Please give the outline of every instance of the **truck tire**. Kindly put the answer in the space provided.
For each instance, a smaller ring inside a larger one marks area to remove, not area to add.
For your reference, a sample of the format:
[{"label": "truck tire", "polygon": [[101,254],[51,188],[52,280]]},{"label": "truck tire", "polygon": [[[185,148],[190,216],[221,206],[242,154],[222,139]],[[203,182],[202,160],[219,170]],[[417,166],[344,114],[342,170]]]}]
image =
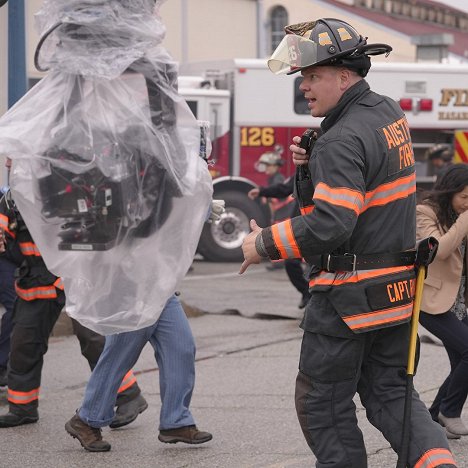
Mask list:
[{"label": "truck tire", "polygon": [[225,200],[225,213],[221,214],[221,219],[215,223],[205,223],[198,247],[198,251],[207,261],[220,262],[239,262],[243,261],[243,255],[241,247],[245,237],[250,231],[250,219],[255,219],[259,225],[264,226],[268,221],[264,220],[265,216],[257,201],[253,201],[248,198],[246,193],[230,191],[217,193],[214,198]]}]

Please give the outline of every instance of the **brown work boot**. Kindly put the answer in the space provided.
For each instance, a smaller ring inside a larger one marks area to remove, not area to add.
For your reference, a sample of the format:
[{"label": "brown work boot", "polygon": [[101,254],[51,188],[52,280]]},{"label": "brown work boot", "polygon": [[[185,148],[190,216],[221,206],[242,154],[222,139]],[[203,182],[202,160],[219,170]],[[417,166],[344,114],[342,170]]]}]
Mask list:
[{"label": "brown work boot", "polygon": [[203,431],[199,431],[195,425],[191,425],[167,430],[160,430],[158,438],[161,442],[168,443],[173,443],[182,442],[190,444],[201,444],[210,441],[212,438],[212,434]]},{"label": "brown work boot", "polygon": [[77,438],[85,449],[92,452],[103,452],[111,450],[111,445],[106,441],[102,439],[101,429],[91,427],[81,420],[77,413],[64,425],[66,430],[72,437]]}]

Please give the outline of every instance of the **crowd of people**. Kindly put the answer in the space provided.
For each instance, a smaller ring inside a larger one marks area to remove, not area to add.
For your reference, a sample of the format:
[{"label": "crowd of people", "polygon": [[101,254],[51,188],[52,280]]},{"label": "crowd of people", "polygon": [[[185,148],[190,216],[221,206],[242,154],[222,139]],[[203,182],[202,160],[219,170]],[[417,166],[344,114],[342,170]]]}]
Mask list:
[{"label": "crowd of people", "polygon": [[[379,430],[397,453],[408,443],[408,459],[400,466],[456,467],[447,439],[468,435],[460,416],[468,393],[467,317],[465,299],[468,222],[468,167],[452,165],[441,172],[434,189],[417,208],[414,157],[402,165],[399,146],[412,144],[403,110],[394,101],[371,90],[365,78],[371,67],[371,56],[390,53],[391,47],[385,44],[371,44],[346,21],[326,18],[285,27],[286,34],[268,62],[272,73],[301,73],[300,87],[313,117],[323,117],[320,135],[310,155],[301,145],[301,136],[295,136],[290,148],[295,166],[302,167],[313,186],[313,207],[303,212],[298,211],[303,202],[294,176],[284,182],[277,174],[281,163],[270,156],[262,161],[272,183],[249,192],[249,198],[268,197],[281,198],[288,210],[286,217],[278,213],[270,226],[261,228],[252,219],[250,232],[243,244],[244,261],[239,273],[264,260],[284,261],[291,281],[301,294],[303,336],[295,392],[296,415],[307,443],[317,459],[317,467],[366,468],[367,456],[362,431],[358,428],[354,398],[358,393],[370,423]],[[110,451],[111,445],[102,438],[101,427],[121,427],[134,421],[148,406],[131,370],[147,342],[152,345],[159,371],[161,405],[158,439],[164,443],[204,444],[212,439],[212,434],[198,429],[190,409],[195,373],[195,344],[189,323],[177,297],[172,294],[155,323],[144,328],[101,336],[74,320],[74,331],[92,371],[80,406],[64,427],[88,452]],[[0,415],[0,428],[8,428],[37,422],[42,364],[51,331],[67,301],[62,280],[50,272],[10,192],[3,196],[0,211],[2,267],[1,301],[5,306],[0,343],[0,384],[8,386],[9,412]],[[412,387],[408,389],[412,408],[408,441],[402,440],[407,384],[404,377],[410,338],[410,321],[413,309],[414,253],[416,240],[431,236],[439,240],[439,251],[425,281],[421,318],[422,325],[443,341],[452,367],[429,410]],[[391,136],[397,127],[400,137],[397,145]],[[391,294],[392,287],[400,288],[397,296]],[[307,263],[307,278],[302,267]]]}]

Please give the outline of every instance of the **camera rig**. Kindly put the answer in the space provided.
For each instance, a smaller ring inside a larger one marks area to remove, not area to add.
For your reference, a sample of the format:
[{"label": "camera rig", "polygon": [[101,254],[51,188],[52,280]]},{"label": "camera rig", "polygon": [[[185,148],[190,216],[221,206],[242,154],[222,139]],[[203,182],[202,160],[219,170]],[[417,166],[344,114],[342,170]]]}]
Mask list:
[{"label": "camera rig", "polygon": [[[60,250],[107,250],[123,240],[128,232],[137,237],[147,237],[164,223],[169,214],[174,196],[180,196],[180,189],[173,172],[164,167],[154,152],[167,150],[161,146],[165,138],[169,140],[174,154],[184,151],[176,127],[176,113],[174,103],[162,86],[176,87],[176,75],[172,65],[159,63],[156,67],[145,59],[140,59],[126,73],[143,77],[146,84],[150,120],[149,125],[130,125],[123,131],[107,132],[94,128],[88,133],[80,134],[80,129],[87,128],[88,122],[75,121],[82,112],[73,112],[81,102],[81,91],[85,78],[77,75],[75,79],[75,85],[63,113],[56,118],[60,121],[65,113],[71,119],[64,130],[60,131],[54,138],[51,146],[43,155],[48,167],[47,175],[38,179],[39,191],[43,206],[42,213],[44,217],[62,219],[59,236],[61,240],[58,246]],[[151,136],[158,132],[165,135],[160,140]],[[83,143],[67,146],[66,141],[72,140]],[[78,149],[70,151],[71,146]],[[152,138],[152,144],[147,141]]]}]

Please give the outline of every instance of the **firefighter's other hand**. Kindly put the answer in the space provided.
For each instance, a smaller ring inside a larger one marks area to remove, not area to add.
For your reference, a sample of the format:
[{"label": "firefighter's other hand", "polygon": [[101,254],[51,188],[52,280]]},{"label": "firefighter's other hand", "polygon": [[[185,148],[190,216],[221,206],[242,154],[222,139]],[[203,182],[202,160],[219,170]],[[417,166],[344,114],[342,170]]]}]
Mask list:
[{"label": "firefighter's other hand", "polygon": [[211,205],[211,210],[210,215],[208,219],[209,222],[216,222],[220,220],[221,219],[221,215],[225,212],[225,200],[217,200],[213,199]]},{"label": "firefighter's other hand", "polygon": [[246,270],[251,264],[259,264],[263,258],[258,254],[256,247],[255,242],[258,235],[261,235],[262,229],[257,225],[256,221],[252,219],[250,222],[250,226],[252,230],[244,239],[242,246],[244,257],[244,261],[241,266],[239,274],[243,274]]},{"label": "firefighter's other hand", "polygon": [[299,166],[308,164],[309,155],[306,154],[306,150],[305,149],[300,147],[299,145],[301,141],[301,137],[296,135],[293,139],[294,144],[290,145],[289,149],[292,153],[293,158],[293,162],[295,166]]},{"label": "firefighter's other hand", "polygon": [[247,195],[252,200],[256,199],[259,195],[260,189],[258,188],[254,188],[250,190]]}]

